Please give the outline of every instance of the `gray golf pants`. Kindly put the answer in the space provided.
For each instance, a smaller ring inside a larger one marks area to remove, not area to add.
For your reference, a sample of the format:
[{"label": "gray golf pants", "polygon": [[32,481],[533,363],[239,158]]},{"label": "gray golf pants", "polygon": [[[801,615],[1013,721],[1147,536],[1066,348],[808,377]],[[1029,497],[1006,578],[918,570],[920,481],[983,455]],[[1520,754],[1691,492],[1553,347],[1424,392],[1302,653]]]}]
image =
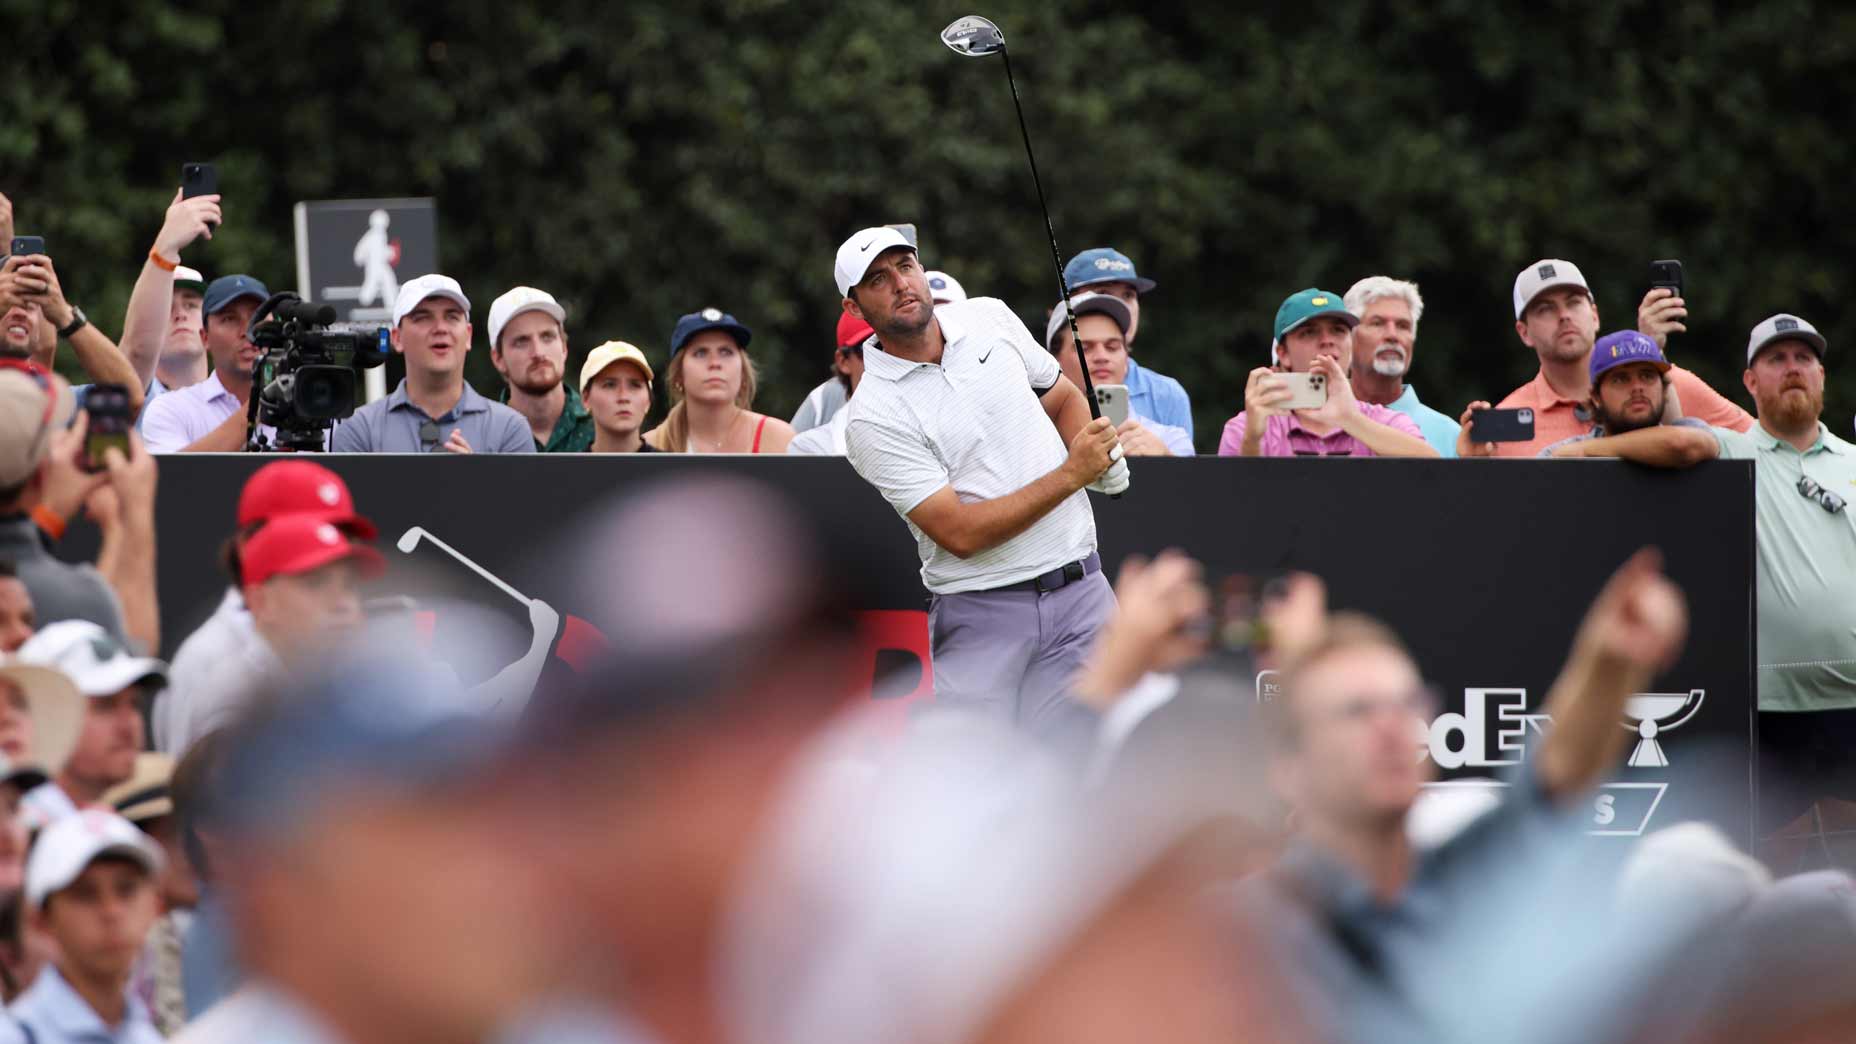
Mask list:
[{"label": "gray golf pants", "polygon": [[986,591],[933,596],[929,618],[935,700],[938,706],[976,710],[1014,722],[1067,754],[1083,756],[1094,746],[1098,713],[1069,696],[1071,684],[1117,606],[1111,586],[1099,570],[1053,591]]}]

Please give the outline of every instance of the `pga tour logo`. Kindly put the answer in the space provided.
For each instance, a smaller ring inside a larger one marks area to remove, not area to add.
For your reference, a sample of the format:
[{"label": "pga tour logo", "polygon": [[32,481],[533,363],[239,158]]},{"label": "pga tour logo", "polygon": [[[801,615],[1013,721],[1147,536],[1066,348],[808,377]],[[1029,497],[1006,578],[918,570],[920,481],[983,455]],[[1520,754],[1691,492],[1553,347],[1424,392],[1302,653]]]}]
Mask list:
[{"label": "pga tour logo", "polygon": [[[1532,743],[1551,729],[1552,716],[1529,710],[1526,688],[1465,688],[1461,712],[1449,711],[1420,726],[1417,757],[1430,759],[1443,770],[1493,770],[1524,765]],[[1684,693],[1639,693],[1627,698],[1620,727],[1636,732],[1638,739],[1626,761],[1627,769],[1665,769],[1670,763],[1660,737],[1692,721],[1705,700],[1705,690],[1694,689]],[[1599,836],[1640,836],[1647,828],[1668,787],[1666,782],[1623,781],[1603,784],[1593,798],[1588,833]],[[1507,784],[1487,778],[1440,781],[1429,785],[1427,799],[1445,800],[1474,791],[1501,790]],[[1280,697],[1280,680],[1275,671],[1264,671],[1256,677],[1257,702],[1272,702]]]}]

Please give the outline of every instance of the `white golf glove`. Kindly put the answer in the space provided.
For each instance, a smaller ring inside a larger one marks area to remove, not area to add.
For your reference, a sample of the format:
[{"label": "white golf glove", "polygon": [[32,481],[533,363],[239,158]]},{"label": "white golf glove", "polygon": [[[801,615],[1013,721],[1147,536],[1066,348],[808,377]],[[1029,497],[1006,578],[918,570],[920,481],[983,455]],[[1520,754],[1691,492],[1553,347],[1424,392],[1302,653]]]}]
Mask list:
[{"label": "white golf glove", "polygon": [[1087,488],[1093,491],[1109,495],[1117,495],[1127,491],[1131,482],[1131,474],[1126,457],[1122,456],[1117,458],[1107,471],[1094,482],[1090,483]]}]

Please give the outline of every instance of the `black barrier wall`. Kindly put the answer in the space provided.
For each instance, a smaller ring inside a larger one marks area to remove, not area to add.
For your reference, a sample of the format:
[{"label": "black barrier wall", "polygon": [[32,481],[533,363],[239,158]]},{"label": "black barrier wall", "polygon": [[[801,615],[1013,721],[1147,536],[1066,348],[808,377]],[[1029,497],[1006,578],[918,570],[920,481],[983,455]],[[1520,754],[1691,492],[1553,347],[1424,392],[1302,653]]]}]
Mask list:
[{"label": "black barrier wall", "polygon": [[[1680,662],[1632,705],[1632,729],[1631,760],[1586,811],[1593,833],[1624,838],[1692,816],[1710,817],[1749,842],[1753,692],[1753,473],[1749,462],[1716,462],[1682,472],[1657,472],[1609,461],[1415,461],[1198,458],[1136,460],[1132,490],[1118,502],[1092,497],[1104,560],[1111,574],[1122,556],[1177,546],[1203,561],[1210,576],[1308,570],[1327,580],[1333,607],[1362,610],[1393,623],[1446,700],[1424,747],[1449,778],[1525,771],[1527,751],[1550,723],[1537,713],[1588,603],[1614,568],[1640,546],[1657,545],[1691,602],[1691,635]],[[875,694],[902,704],[927,697],[930,681],[913,661],[925,651],[925,594],[906,525],[840,458],[568,457],[439,457],[337,456],[318,458],[345,477],[361,510],[380,525],[382,548],[398,565],[381,586],[390,593],[471,598],[515,618],[518,608],[504,593],[424,545],[403,555],[393,545],[412,526],[422,527],[526,596],[551,600],[563,616],[591,609],[566,603],[573,586],[537,554],[612,494],[653,477],[703,472],[752,474],[779,486],[844,539],[874,541],[883,566],[870,580],[872,672],[903,664],[903,681]],[[244,479],[264,457],[188,455],[162,458],[159,501],[160,583],[168,655],[222,597],[227,580],[216,564]],[[507,649],[478,649],[485,662],[459,668],[466,677],[518,656],[526,637],[512,637]],[[94,532],[74,532],[64,552],[76,558],[94,550]],[[610,533],[600,539],[664,541],[667,534]],[[433,591],[433,575],[452,578],[447,592]]]}]

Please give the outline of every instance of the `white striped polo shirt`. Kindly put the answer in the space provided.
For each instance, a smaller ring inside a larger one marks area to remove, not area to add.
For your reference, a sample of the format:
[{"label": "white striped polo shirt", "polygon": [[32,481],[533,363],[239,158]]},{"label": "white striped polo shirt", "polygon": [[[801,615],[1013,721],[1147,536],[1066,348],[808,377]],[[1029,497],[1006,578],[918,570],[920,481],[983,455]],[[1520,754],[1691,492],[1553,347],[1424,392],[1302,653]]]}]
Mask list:
[{"label": "white striped polo shirt", "polygon": [[[904,517],[941,488],[951,486],[963,503],[997,499],[1016,492],[1065,463],[1069,451],[1039,401],[1038,390],[1052,388],[1061,374],[1058,365],[1003,302],[995,298],[975,298],[933,308],[946,344],[941,364],[913,363],[885,353],[874,336],[864,344],[865,375],[850,403],[846,445],[849,462]],[[1018,536],[964,560],[946,551],[910,522],[918,547],[924,585],[936,595],[985,590],[1026,580],[1087,556],[1097,547],[1093,514],[1086,492],[1077,491]]]}]

